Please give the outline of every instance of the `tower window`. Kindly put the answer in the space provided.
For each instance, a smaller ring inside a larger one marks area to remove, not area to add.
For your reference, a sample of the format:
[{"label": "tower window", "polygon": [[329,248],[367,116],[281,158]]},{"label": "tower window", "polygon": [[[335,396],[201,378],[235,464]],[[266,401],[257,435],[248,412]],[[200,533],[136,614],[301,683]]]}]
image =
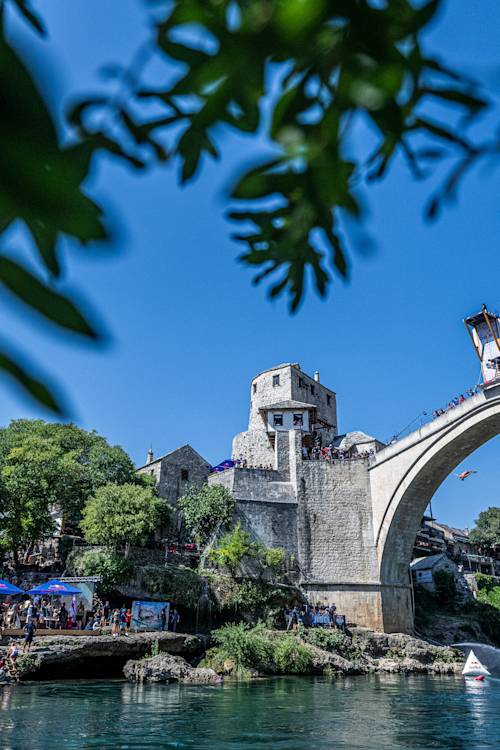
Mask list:
[{"label": "tower window", "polygon": [[330,406],[331,404],[331,396],[329,395],[326,396],[327,405]]},{"label": "tower window", "polygon": [[303,388],[304,386],[304,382],[302,378],[300,376],[298,382],[299,388]]},{"label": "tower window", "polygon": [[310,388],[311,390],[311,395],[315,395],[315,386],[311,384]]},{"label": "tower window", "polygon": [[181,481],[188,481],[189,477],[189,473],[187,469],[181,469]]},{"label": "tower window", "polygon": [[283,414],[273,414],[273,422],[274,426],[283,426]]},{"label": "tower window", "polygon": [[253,383],[253,394],[256,394],[257,390],[257,384],[255,383]]},{"label": "tower window", "polygon": [[280,384],[280,376],[278,375],[273,375],[272,382],[273,386],[279,386]]}]

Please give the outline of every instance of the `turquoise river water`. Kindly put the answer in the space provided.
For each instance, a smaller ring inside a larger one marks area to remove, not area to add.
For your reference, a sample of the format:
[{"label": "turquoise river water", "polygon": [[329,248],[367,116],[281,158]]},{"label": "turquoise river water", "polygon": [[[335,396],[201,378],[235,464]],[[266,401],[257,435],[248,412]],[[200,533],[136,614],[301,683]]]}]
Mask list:
[{"label": "turquoise river water", "polygon": [[500,748],[500,682],[466,683],[459,677],[406,677],[394,675],[344,678],[332,681],[321,678],[279,678],[242,683],[228,683],[221,687],[196,686],[138,686],[119,681],[83,681],[29,684],[0,688],[0,747],[4,750],[70,750],[74,748],[195,748],[199,750],[336,750],[340,748],[367,750],[427,750],[431,748],[470,749]]}]

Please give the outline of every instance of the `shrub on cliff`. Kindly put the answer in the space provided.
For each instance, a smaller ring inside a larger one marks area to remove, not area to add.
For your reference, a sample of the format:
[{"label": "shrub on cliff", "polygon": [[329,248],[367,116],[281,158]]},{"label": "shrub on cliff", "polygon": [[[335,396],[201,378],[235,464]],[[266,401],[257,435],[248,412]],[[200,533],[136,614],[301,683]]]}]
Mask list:
[{"label": "shrub on cliff", "polygon": [[210,551],[209,558],[211,561],[228,569],[234,576],[239,566],[245,557],[257,557],[260,551],[259,545],[254,542],[250,534],[242,528],[241,524],[239,521],[232,530],[223,535],[215,548]]},{"label": "shrub on cliff", "polygon": [[313,662],[311,650],[305,645],[299,642],[295,636],[291,635],[286,635],[278,641],[274,653],[274,661],[279,671],[284,674],[306,674],[313,672]]},{"label": "shrub on cliff", "polygon": [[206,544],[217,530],[230,523],[234,509],[234,499],[225,487],[218,485],[211,485],[205,484],[200,489],[190,488],[187,493],[178,500],[178,508],[182,511],[185,524],[200,545]]},{"label": "shrub on cliff", "polygon": [[262,564],[275,575],[283,573],[286,556],[285,551],[281,548],[263,548],[261,551],[261,556]]},{"label": "shrub on cliff", "polygon": [[457,592],[455,577],[452,573],[446,570],[438,570],[433,574],[436,594],[438,602],[446,606],[453,606],[455,603]]},{"label": "shrub on cliff", "polygon": [[161,566],[149,565],[142,568],[141,574],[142,580],[142,587],[152,596],[173,599],[180,607],[195,608],[201,595],[204,583],[203,579],[192,569],[184,566],[171,565]]},{"label": "shrub on cliff", "polygon": [[121,555],[109,550],[87,550],[71,555],[68,561],[68,567],[71,567],[77,575],[86,576],[100,576],[101,580],[100,589],[102,593],[108,593],[115,589],[133,575],[135,566],[130,560]]}]

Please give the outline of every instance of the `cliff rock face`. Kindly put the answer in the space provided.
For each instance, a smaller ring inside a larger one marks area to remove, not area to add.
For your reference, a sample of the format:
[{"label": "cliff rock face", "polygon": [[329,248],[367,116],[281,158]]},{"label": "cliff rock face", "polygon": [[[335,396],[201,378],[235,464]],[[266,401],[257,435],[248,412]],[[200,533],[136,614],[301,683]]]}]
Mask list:
[{"label": "cliff rock face", "polygon": [[123,672],[126,678],[132,682],[165,683],[177,682],[195,684],[222,684],[222,678],[213,670],[209,668],[193,668],[186,660],[181,657],[169,654],[160,654],[146,659],[128,661],[125,666]]},{"label": "cliff rock face", "polygon": [[203,651],[202,643],[196,636],[170,632],[158,633],[148,632],[116,637],[110,635],[94,636],[61,636],[35,638],[31,653],[18,659],[19,675],[21,679],[75,679],[91,677],[109,678],[122,676],[124,664],[131,659],[141,658],[150,653],[153,645],[157,643],[158,651],[191,659]]}]

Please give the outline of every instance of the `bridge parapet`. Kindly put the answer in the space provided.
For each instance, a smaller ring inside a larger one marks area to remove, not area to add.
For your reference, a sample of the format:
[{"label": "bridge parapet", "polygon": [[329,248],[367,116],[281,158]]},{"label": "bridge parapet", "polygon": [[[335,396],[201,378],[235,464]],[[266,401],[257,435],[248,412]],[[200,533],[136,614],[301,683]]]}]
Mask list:
[{"label": "bridge parapet", "polygon": [[[476,409],[487,400],[490,389],[486,389],[468,398],[460,404],[448,410],[443,414],[433,419],[429,422],[400,439],[388,445],[373,456],[370,461],[370,467],[380,466],[383,462],[388,460],[412,447],[417,443],[423,441],[445,429]],[[500,386],[496,386],[497,394],[500,397]]]}]

